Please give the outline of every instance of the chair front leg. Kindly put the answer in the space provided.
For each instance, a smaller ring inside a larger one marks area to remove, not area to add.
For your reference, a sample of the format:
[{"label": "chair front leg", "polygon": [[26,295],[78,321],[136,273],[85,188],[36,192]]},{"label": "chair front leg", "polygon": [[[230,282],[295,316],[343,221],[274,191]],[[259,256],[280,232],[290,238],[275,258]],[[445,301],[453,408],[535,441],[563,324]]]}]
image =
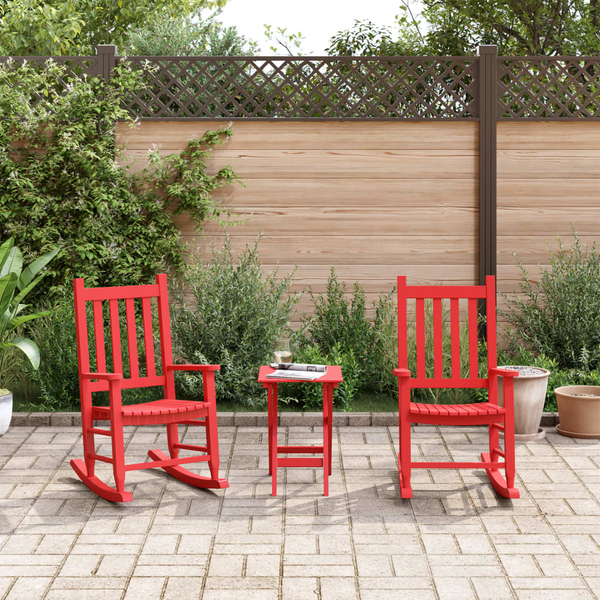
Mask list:
[{"label": "chair front leg", "polygon": [[121,392],[120,381],[109,381],[110,406],[111,428],[112,447],[113,469],[116,490],[120,493],[124,492],[125,472],[124,445]]},{"label": "chair front leg", "polygon": [[412,498],[411,477],[411,424],[409,416],[410,400],[410,394],[409,379],[400,376],[399,381],[399,454],[400,480],[400,490],[402,498]]},{"label": "chair front leg", "polygon": [[510,377],[505,377],[503,383],[505,415],[504,426],[505,475],[508,489],[514,488],[515,474],[515,442],[514,419],[514,396],[513,379]]},{"label": "chair front leg", "polygon": [[[495,461],[499,458],[498,452],[500,448],[499,445],[499,428],[491,424],[489,427],[489,437],[490,461]],[[488,401],[493,404],[498,405],[498,376],[490,373],[489,378]]]},{"label": "chair front leg", "polygon": [[202,374],[203,379],[204,399],[209,403],[208,412],[206,419],[206,431],[207,447],[210,458],[208,463],[212,479],[218,479],[219,465],[220,458],[219,453],[218,431],[217,424],[216,398],[214,372],[209,371]]}]

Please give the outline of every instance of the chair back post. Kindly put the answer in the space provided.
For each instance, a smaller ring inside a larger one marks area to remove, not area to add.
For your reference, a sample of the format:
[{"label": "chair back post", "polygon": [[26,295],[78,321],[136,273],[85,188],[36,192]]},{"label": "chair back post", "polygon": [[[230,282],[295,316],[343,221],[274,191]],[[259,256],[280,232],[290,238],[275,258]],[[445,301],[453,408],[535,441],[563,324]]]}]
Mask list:
[{"label": "chair back post", "polygon": [[90,365],[88,335],[86,307],[86,302],[84,296],[85,284],[82,278],[73,279],[75,318],[76,340],[78,351],[78,365],[80,385],[81,403],[83,404],[91,401],[91,394],[87,394],[87,381],[81,377],[81,373],[90,371]]},{"label": "chair back post", "polygon": [[496,318],[496,289],[494,276],[486,276],[486,330],[487,344],[488,370],[497,367],[497,337],[496,329],[497,325]]},{"label": "chair back post", "polygon": [[159,288],[158,303],[159,329],[161,348],[161,354],[163,375],[165,378],[165,397],[175,399],[175,394],[174,371],[168,367],[173,366],[172,345],[172,341],[170,327],[167,274],[157,274],[156,279]]},{"label": "chair back post", "polygon": [[398,276],[397,281],[397,303],[398,317],[397,321],[398,325],[398,368],[408,368],[407,343],[407,309],[406,288],[407,276]]}]

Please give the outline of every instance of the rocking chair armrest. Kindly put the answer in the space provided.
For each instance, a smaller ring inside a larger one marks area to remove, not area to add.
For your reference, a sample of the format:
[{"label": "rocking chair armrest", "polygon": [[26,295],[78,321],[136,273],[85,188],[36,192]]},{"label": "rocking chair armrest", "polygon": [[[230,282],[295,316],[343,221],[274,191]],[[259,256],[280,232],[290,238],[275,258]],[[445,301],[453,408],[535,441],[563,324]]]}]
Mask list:
[{"label": "rocking chair armrest", "polygon": [[492,368],[491,370],[490,368],[488,374],[490,375],[508,377],[514,378],[519,376],[519,372],[507,369],[496,368]]},{"label": "rocking chair armrest", "polygon": [[88,379],[95,379],[112,381],[117,380],[119,381],[123,379],[122,374],[118,373],[94,373],[84,372],[86,373],[81,373],[81,377]]},{"label": "rocking chair armrest", "polygon": [[397,368],[399,369],[394,369],[393,372],[396,377],[403,378],[410,378],[411,374],[410,370],[402,368]]},{"label": "rocking chair armrest", "polygon": [[181,365],[168,365],[166,370],[181,371],[216,371],[220,370],[221,366],[219,365],[197,364],[183,364]]}]

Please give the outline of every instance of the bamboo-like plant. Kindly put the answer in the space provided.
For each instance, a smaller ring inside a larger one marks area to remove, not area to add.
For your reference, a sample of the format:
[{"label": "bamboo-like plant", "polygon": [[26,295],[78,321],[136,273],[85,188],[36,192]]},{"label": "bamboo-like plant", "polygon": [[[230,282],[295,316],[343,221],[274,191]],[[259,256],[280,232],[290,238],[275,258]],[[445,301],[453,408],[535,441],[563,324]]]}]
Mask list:
[{"label": "bamboo-like plant", "polygon": [[31,340],[18,334],[18,330],[21,325],[29,321],[48,315],[51,311],[41,311],[27,314],[28,304],[22,303],[29,293],[43,278],[45,274],[39,272],[59,253],[59,248],[55,248],[24,267],[22,253],[14,244],[14,238],[10,238],[0,246],[0,387],[1,389],[12,376],[7,372],[13,350],[18,349],[26,355],[34,369],[39,368],[40,354],[37,345]]}]

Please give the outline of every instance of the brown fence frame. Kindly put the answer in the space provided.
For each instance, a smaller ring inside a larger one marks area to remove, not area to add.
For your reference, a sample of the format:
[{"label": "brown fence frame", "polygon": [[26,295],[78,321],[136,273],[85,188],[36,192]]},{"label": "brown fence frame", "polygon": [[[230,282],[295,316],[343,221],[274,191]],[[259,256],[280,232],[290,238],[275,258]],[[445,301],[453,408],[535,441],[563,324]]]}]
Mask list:
[{"label": "brown fence frame", "polygon": [[[497,275],[496,229],[497,148],[496,137],[497,122],[503,120],[572,120],[582,118],[600,121],[600,57],[498,57],[496,45],[480,45],[475,56],[453,57],[254,57],[119,57],[115,45],[98,45],[96,57],[13,57],[14,61],[42,64],[50,58],[67,65],[78,65],[80,71],[107,79],[121,60],[145,69],[154,63],[154,69],[148,71],[149,86],[155,85],[155,91],[146,91],[136,96],[127,106],[134,115],[143,120],[229,121],[255,119],[264,120],[427,120],[446,119],[479,121],[479,201],[478,280],[483,286],[486,275]],[[208,107],[193,96],[200,89],[218,114],[208,114]],[[198,108],[195,115],[184,103],[183,97]],[[235,77],[250,85],[251,98]],[[175,75],[169,70],[174,64],[178,69]],[[144,110],[152,112],[155,116],[143,115]],[[0,65],[10,58],[0,57]],[[315,100],[309,96],[316,93],[320,96]],[[206,78],[199,82],[198,73]],[[271,71],[266,71],[264,65],[270,65]],[[241,96],[241,101],[228,87]],[[159,99],[165,96],[167,104]],[[368,100],[373,106],[364,106]]]}]

